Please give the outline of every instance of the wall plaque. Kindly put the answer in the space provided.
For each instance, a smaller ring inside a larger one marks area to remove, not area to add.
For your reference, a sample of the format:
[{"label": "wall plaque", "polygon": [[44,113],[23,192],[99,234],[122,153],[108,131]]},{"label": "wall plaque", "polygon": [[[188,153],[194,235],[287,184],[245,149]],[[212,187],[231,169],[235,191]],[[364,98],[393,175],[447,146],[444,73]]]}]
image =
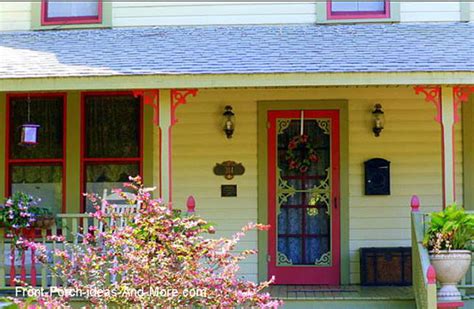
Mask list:
[{"label": "wall plaque", "polygon": [[242,163],[237,163],[234,161],[225,161],[221,163],[216,163],[216,164],[213,170],[215,175],[222,176],[226,177],[225,178],[225,179],[230,180],[234,178],[234,175],[243,175],[245,171],[245,169]]},{"label": "wall plaque", "polygon": [[221,185],[221,197],[237,197],[237,185]]}]

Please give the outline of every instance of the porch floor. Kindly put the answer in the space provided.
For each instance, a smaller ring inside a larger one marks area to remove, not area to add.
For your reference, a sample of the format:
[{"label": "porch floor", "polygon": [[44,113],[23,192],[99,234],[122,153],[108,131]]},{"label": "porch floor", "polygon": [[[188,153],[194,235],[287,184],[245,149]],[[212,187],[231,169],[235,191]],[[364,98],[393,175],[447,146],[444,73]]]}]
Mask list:
[{"label": "porch floor", "polygon": [[411,286],[382,286],[372,287],[356,285],[331,286],[327,285],[273,285],[268,290],[272,297],[284,300],[414,300],[414,294]]}]

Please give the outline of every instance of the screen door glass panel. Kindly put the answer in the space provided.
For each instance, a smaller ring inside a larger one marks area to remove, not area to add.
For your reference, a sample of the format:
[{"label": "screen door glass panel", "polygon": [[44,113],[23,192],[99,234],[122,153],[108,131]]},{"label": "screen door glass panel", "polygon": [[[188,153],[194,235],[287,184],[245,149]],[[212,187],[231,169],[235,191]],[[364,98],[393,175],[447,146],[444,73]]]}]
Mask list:
[{"label": "screen door glass panel", "polygon": [[331,209],[330,205],[331,195],[331,152],[330,119],[304,119],[302,128],[300,119],[277,119],[277,150],[277,236],[277,266],[331,266]]}]

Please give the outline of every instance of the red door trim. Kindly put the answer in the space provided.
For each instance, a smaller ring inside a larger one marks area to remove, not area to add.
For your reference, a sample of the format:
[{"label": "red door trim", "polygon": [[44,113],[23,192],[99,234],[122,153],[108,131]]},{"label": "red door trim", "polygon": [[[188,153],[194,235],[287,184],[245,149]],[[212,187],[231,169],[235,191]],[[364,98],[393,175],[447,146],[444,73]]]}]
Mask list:
[{"label": "red door trim", "polygon": [[273,226],[269,229],[268,246],[268,253],[270,257],[268,264],[268,278],[275,276],[275,284],[329,284],[336,285],[340,283],[340,171],[340,141],[339,110],[305,110],[305,116],[308,118],[327,118],[331,119],[331,167],[332,171],[331,188],[331,205],[332,209],[331,224],[331,238],[332,266],[326,267],[296,266],[277,266],[276,237],[276,205],[277,201],[276,194],[277,185],[276,170],[276,118],[300,118],[300,110],[293,111],[268,111],[267,115],[270,126],[267,137],[268,149],[268,158],[267,162],[268,178],[268,223]]}]

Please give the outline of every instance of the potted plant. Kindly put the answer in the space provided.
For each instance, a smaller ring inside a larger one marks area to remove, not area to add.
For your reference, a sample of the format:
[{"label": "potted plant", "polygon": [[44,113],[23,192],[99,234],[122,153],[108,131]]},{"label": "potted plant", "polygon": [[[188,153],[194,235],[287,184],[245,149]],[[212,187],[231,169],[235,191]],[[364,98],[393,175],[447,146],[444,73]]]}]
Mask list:
[{"label": "potted plant", "polygon": [[430,214],[430,218],[423,242],[424,246],[427,247],[430,253],[430,261],[436,271],[436,276],[441,285],[438,295],[439,301],[461,301],[461,295],[456,286],[459,281],[463,278],[471,264],[471,257],[472,243],[474,236],[474,215],[466,213],[463,208],[458,208],[455,204],[447,207],[442,211]]},{"label": "potted plant", "polygon": [[4,205],[0,207],[0,227],[8,228],[15,244],[21,234],[25,234],[32,235],[32,229],[37,228],[46,228],[50,226],[54,223],[54,217],[48,209],[36,206],[40,200],[32,197],[32,196],[22,192],[17,192],[7,199]]}]

